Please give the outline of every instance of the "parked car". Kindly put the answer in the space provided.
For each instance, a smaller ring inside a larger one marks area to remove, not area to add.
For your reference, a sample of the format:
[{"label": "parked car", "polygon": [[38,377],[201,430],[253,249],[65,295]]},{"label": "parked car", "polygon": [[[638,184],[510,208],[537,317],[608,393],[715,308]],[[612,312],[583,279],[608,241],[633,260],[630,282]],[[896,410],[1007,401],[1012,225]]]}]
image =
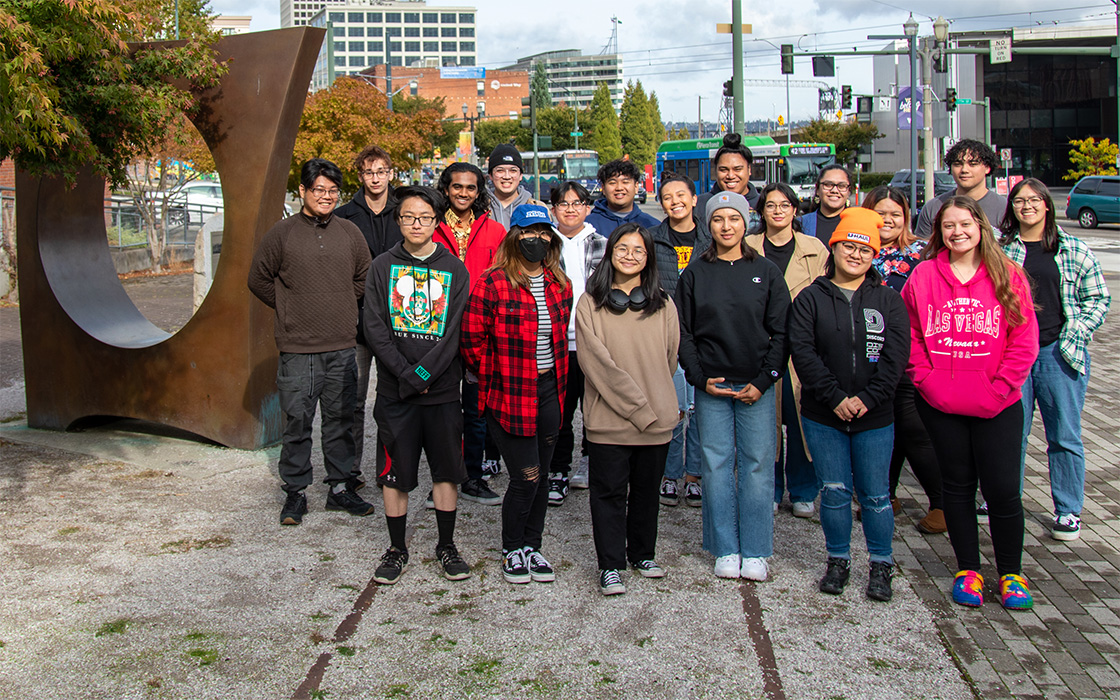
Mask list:
[{"label": "parked car", "polygon": [[636,197],[639,204],[645,204],[647,201],[647,192],[645,186],[644,181],[639,183],[638,190]]},{"label": "parked car", "polygon": [[179,225],[187,223],[201,224],[213,214],[224,211],[224,202],[222,188],[220,183],[207,181],[196,181],[185,184],[171,197],[168,212],[168,220],[171,225]]},{"label": "parked car", "polygon": [[[934,170],[934,188],[935,196],[939,196],[955,189],[956,184],[948,170]],[[902,190],[909,197],[911,178],[911,169],[903,169],[896,172],[889,183],[890,186]],[[920,209],[925,203],[925,170],[919,170],[917,181],[917,205],[916,209]]]},{"label": "parked car", "polygon": [[1087,176],[1078,181],[1067,198],[1066,218],[1077,220],[1082,228],[1094,228],[1100,223],[1120,223],[1120,176]]}]

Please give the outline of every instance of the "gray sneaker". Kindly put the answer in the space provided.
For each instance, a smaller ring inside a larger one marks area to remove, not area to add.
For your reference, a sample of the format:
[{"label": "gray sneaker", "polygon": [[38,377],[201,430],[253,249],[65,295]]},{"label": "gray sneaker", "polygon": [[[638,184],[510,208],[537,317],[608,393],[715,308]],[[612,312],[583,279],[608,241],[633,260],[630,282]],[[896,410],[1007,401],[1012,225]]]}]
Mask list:
[{"label": "gray sneaker", "polygon": [[475,502],[484,505],[500,505],[502,501],[502,497],[492,490],[484,480],[480,479],[468,479],[460,488],[462,498],[466,500]]},{"label": "gray sneaker", "polygon": [[589,458],[585,455],[580,457],[571,474],[569,482],[570,487],[574,489],[585,489],[589,488]]}]

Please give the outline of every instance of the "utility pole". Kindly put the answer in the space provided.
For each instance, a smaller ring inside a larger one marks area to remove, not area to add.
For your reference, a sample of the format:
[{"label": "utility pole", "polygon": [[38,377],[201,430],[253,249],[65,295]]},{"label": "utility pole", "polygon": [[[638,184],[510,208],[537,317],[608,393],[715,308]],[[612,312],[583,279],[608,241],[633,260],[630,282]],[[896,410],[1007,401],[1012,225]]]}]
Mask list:
[{"label": "utility pole", "polygon": [[910,114],[910,195],[910,206],[912,211],[916,206],[917,200],[917,165],[918,137],[916,125],[916,111],[915,102],[917,98],[916,81],[917,66],[916,56],[918,24],[911,14],[904,24],[904,33],[907,39],[909,52],[910,98],[909,110]]},{"label": "utility pole", "polygon": [[702,97],[698,95],[698,102],[697,139],[703,139],[702,124]]},{"label": "utility pole", "polygon": [[733,0],[732,5],[733,70],[733,129],[735,133],[743,134],[745,105],[744,100],[744,72],[743,47],[742,0]]},{"label": "utility pole", "polygon": [[[922,66],[923,96],[922,100],[924,151],[924,202],[931,202],[935,196],[934,177],[934,163],[935,157],[934,150],[932,101],[933,103],[932,74],[932,54],[928,47],[922,51]],[[912,122],[911,129],[915,128]]]}]

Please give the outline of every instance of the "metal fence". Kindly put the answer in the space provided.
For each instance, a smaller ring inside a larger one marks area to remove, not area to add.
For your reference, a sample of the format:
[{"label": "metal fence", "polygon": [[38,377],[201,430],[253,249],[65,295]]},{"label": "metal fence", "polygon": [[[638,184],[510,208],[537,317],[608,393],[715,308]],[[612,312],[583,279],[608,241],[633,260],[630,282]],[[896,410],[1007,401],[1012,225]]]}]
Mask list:
[{"label": "metal fence", "polygon": [[[131,196],[111,195],[104,200],[107,241],[110,248],[124,249],[148,246],[148,227]],[[198,231],[205,220],[220,210],[212,206],[194,205],[177,203],[160,212],[169,247],[193,246]],[[14,188],[0,186],[0,238],[15,241],[15,209],[16,205]]]}]

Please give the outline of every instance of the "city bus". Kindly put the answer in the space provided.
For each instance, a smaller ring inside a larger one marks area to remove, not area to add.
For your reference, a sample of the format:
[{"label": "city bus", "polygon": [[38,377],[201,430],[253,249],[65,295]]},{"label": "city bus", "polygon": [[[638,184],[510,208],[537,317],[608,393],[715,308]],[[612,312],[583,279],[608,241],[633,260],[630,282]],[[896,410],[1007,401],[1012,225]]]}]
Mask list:
[{"label": "city bus", "polygon": [[[542,201],[548,202],[553,186],[568,180],[576,180],[594,194],[599,190],[597,176],[599,165],[599,155],[595,150],[562,150],[538,151],[540,181],[540,197]],[[530,193],[534,193],[534,182],[533,151],[519,153],[524,163],[523,184]]]},{"label": "city bus", "polygon": [[[743,141],[753,154],[750,182],[758,189],[771,182],[781,182],[790,185],[801,198],[812,197],[816,176],[822,167],[835,163],[835,146],[831,144],[809,143],[780,144],[766,136],[745,136]],[[662,142],[656,154],[656,175],[659,183],[663,172],[667,171],[679,173],[693,180],[699,193],[709,192],[715,181],[711,160],[721,145],[722,137]]]}]

